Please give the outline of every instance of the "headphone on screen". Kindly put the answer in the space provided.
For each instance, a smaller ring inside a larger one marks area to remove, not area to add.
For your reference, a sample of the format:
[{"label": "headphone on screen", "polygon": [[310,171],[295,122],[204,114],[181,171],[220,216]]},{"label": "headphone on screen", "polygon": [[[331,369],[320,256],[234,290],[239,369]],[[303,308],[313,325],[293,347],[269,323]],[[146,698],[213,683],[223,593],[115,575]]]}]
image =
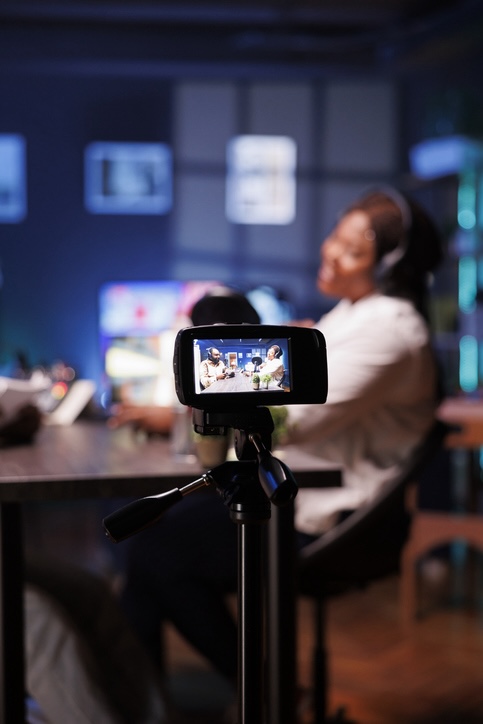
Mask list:
[{"label": "headphone on screen", "polygon": [[[215,361],[213,357],[213,350],[218,348],[212,347],[210,347],[206,349],[207,355],[207,359],[212,360],[210,361]],[[221,355],[220,358],[221,360]]]}]

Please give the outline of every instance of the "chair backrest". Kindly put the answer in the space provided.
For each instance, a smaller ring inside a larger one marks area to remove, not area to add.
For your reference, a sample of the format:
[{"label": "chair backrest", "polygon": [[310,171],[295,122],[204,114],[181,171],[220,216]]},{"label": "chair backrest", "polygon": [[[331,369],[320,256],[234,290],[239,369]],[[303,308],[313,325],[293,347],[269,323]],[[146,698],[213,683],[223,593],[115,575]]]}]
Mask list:
[{"label": "chair backrest", "polygon": [[442,449],[444,438],[450,429],[447,424],[438,420],[414,453],[404,471],[393,481],[385,486],[371,502],[363,505],[328,532],[302,549],[299,556],[300,588],[308,593],[318,591],[329,586],[345,588],[349,585],[361,585],[390,574],[398,570],[401,550],[409,531],[410,515],[406,508],[405,501],[406,490],[409,484],[415,482],[423,473],[427,473],[431,463]]}]

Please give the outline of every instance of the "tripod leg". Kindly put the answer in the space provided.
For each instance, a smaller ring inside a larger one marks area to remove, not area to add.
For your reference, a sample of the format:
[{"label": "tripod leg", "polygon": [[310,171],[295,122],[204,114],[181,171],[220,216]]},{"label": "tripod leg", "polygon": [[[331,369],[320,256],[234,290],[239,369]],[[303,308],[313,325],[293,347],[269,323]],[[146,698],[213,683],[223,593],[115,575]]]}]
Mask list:
[{"label": "tripod leg", "polygon": [[315,642],[313,665],[314,708],[315,714],[315,724],[322,724],[326,723],[327,707],[328,674],[327,665],[327,654],[325,648],[325,608],[322,594],[318,594],[315,599],[314,605],[315,633]]},{"label": "tripod leg", "polygon": [[269,676],[268,687],[268,724],[293,724],[296,720],[296,604],[295,580],[296,574],[295,539],[293,524],[293,504],[280,507],[274,506],[269,524],[268,562],[268,672]]},{"label": "tripod leg", "polygon": [[259,524],[240,524],[239,529],[239,584],[238,588],[239,644],[238,704],[239,724],[263,724],[264,714],[264,619],[263,570],[265,531]]}]

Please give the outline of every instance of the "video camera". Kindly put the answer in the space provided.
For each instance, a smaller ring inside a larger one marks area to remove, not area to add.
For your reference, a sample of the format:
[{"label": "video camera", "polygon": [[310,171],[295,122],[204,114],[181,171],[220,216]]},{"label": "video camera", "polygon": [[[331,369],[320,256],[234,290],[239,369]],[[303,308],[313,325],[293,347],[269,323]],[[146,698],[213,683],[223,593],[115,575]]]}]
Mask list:
[{"label": "video camera", "polygon": [[[215,324],[181,329],[176,338],[173,365],[177,397],[182,404],[209,412],[249,410],[259,406],[324,403],[327,396],[327,364],[325,338],[317,329],[290,326],[237,324]],[[217,377],[211,370],[210,384],[205,387],[202,382],[203,364],[213,367],[218,363],[220,372]],[[265,377],[266,388],[254,389],[253,379]],[[268,364],[270,348],[277,348],[277,361]],[[277,374],[270,375],[276,366]]]}]

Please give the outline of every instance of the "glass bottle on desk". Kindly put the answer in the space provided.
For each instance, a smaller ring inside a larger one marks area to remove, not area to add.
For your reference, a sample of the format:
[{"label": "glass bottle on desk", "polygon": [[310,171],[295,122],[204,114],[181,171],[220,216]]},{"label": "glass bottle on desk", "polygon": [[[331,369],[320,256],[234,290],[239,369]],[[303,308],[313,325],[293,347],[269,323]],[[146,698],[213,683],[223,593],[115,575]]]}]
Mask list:
[{"label": "glass bottle on desk", "polygon": [[173,419],[170,437],[170,446],[172,455],[178,459],[190,462],[194,462],[195,458],[194,433],[193,431],[192,412],[191,408],[178,403],[173,406]]}]

